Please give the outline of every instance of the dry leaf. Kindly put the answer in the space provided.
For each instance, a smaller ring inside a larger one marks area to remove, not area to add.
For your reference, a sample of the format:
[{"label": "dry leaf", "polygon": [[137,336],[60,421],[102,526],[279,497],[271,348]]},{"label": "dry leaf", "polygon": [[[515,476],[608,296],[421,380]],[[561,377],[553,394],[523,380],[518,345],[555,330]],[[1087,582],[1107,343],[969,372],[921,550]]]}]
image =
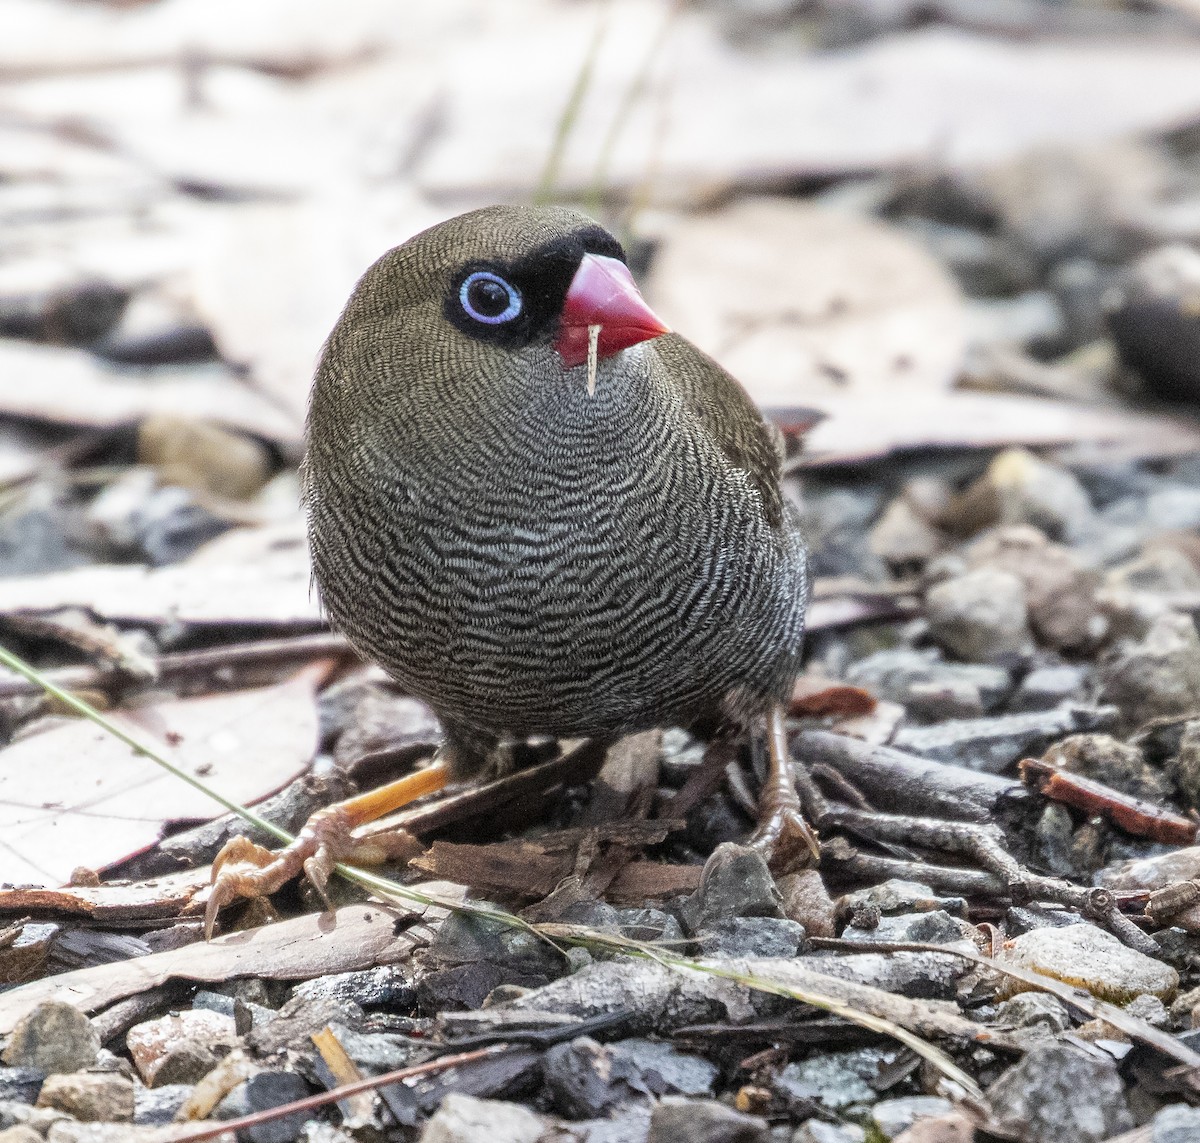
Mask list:
[{"label": "dry leaf", "polygon": [[[848,394],[855,400],[872,400],[878,391],[897,394],[943,390],[951,386],[965,350],[964,313],[960,293],[944,268],[907,236],[886,224],[783,199],[749,199],[717,212],[680,221],[669,228],[655,263],[648,293],[655,308],[670,325],[715,358],[743,383],[761,407],[822,406],[829,394]],[[809,433],[809,440],[821,434],[819,424]]]},{"label": "dry leaf", "polygon": [[82,607],[105,619],[130,623],[244,624],[314,629],[320,625],[320,611],[311,589],[311,572],[302,523],[236,529],[204,546],[185,562],[155,569],[129,565],[95,565],[58,573],[5,579],[0,594],[0,612],[53,611],[66,607]]},{"label": "dry leaf", "polygon": [[[185,820],[206,820],[226,811],[222,807],[87,720],[56,720],[51,726],[13,742],[0,755],[0,883],[56,885],[66,881],[77,866],[98,870],[154,845],[165,824]],[[317,744],[316,689],[328,671],[327,662],[304,669],[287,682],[272,687],[168,702],[117,712],[110,716],[141,738],[158,743],[177,764],[236,801],[255,802],[275,792],[309,766]]]},{"label": "dry leaf", "polygon": [[[20,1018],[39,1004],[52,999],[72,1004],[85,1012],[94,1012],[110,1004],[175,978],[222,983],[245,976],[279,980],[303,980],[329,974],[359,970],[404,960],[423,938],[394,933],[399,911],[389,906],[356,904],[338,909],[332,918],[325,914],[304,916],[160,953],[53,976],[0,994],[0,1035],[10,1032]],[[463,888],[443,882],[412,886],[447,900],[462,900]],[[430,908],[423,914],[428,922],[445,917],[445,910]]]}]

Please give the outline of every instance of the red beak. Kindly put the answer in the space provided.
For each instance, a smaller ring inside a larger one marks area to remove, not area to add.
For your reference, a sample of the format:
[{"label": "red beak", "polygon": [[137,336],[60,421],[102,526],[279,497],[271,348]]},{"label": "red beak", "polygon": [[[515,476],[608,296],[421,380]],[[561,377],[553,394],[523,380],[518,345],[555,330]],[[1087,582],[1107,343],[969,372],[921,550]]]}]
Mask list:
[{"label": "red beak", "polygon": [[670,332],[643,300],[627,266],[620,259],[588,253],[584,255],[568,289],[561,312],[560,328],[555,347],[567,369],[587,361],[589,326],[600,326],[597,351],[600,358],[608,357],[625,348]]}]

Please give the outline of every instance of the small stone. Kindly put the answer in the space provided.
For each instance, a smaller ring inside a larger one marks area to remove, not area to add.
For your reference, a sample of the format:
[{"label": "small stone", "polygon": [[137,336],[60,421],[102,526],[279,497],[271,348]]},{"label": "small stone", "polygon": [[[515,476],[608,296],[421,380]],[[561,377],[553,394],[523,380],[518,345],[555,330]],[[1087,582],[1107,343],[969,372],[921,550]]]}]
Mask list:
[{"label": "small stone", "polygon": [[696,937],[702,956],[731,958],[750,957],[795,957],[802,947],[806,937],[804,926],[792,920],[772,917],[734,917],[698,931]]},{"label": "small stone", "polygon": [[648,908],[625,908],[616,910],[618,924],[622,934],[633,939],[643,941],[681,941],[685,936],[676,918],[662,909]]},{"label": "small stone", "polygon": [[[233,1119],[285,1105],[307,1097],[311,1092],[305,1081],[296,1072],[264,1071],[256,1074],[240,1084],[219,1103],[212,1116],[217,1119]],[[267,1121],[239,1131],[239,1138],[248,1143],[292,1143],[308,1116],[307,1112],[300,1111],[281,1118]]]},{"label": "small stone", "polygon": [[1061,1000],[1046,992],[1025,992],[1017,995],[1003,1002],[996,1011],[996,1023],[1015,1028],[1043,1028],[1052,1033],[1066,1031],[1071,1025],[1070,1016]]},{"label": "small stone", "polygon": [[1082,700],[1090,675],[1089,667],[1074,665],[1056,665],[1035,668],[1022,679],[1008,704],[1008,710],[1013,713],[1051,710],[1065,702]]},{"label": "small stone", "polygon": [[937,649],[914,650],[901,648],[876,652],[850,665],[845,672],[845,681],[871,690],[877,697],[896,702],[906,707],[928,706],[937,693],[944,692],[968,708],[979,708],[975,713],[989,712],[999,706],[1012,690],[1012,675],[1004,667],[985,664],[946,662]]},{"label": "small stone", "polygon": [[516,983],[505,979],[505,974],[501,967],[487,960],[423,973],[417,985],[417,1005],[420,1012],[428,1016],[434,1016],[443,1011],[469,1011],[481,1008],[489,996],[502,985]]},{"label": "small stone", "polygon": [[1082,532],[1093,516],[1092,504],[1085,489],[1072,473],[1042,460],[1025,449],[1011,448],[997,454],[983,475],[948,510],[948,522],[961,534],[971,534],[991,525],[1029,525],[1038,529],[1051,539],[1071,540]]},{"label": "small stone", "polygon": [[44,1137],[31,1127],[26,1125],[17,1125],[0,1131],[0,1143],[43,1143]]},{"label": "small stone", "polygon": [[646,1143],[769,1143],[768,1125],[766,1121],[758,1117],[744,1114],[713,1100],[698,1100],[667,1096],[657,1103],[652,1113]]},{"label": "small stone", "polygon": [[876,885],[844,895],[841,899],[842,908],[850,912],[864,906],[876,908],[882,915],[897,916],[912,913],[927,913],[942,910],[955,916],[964,916],[966,911],[966,900],[960,897],[940,897],[927,885],[901,879],[891,878]]},{"label": "small stone", "polygon": [[781,896],[783,912],[787,918],[800,924],[810,937],[836,937],[836,907],[826,888],[818,870],[810,869],[782,876],[777,881],[777,887]]},{"label": "small stone", "polygon": [[522,1105],[496,1100],[479,1099],[469,1095],[453,1092],[447,1094],[440,1107],[427,1123],[420,1137],[420,1143],[536,1143],[548,1126],[543,1119]]},{"label": "small stone", "polygon": [[47,1001],[38,1005],[18,1021],[11,1034],[2,1056],[4,1063],[12,1067],[35,1068],[45,1073],[70,1073],[92,1066],[95,1062],[101,1046],[98,1036],[87,1016],[71,1005],[56,1001]]},{"label": "small stone", "polygon": [[1108,585],[1131,591],[1162,595],[1200,591],[1200,573],[1190,559],[1175,548],[1163,546],[1145,551],[1133,560],[1112,569],[1106,577]]},{"label": "small stone", "polygon": [[230,1016],[200,1009],[188,1009],[179,1013],[144,1022],[131,1028],[126,1037],[126,1044],[144,1082],[151,1087],[167,1084],[195,1083],[202,1079],[238,1041],[234,1019]]},{"label": "small stone", "polygon": [[1184,724],[1177,753],[1169,764],[1169,771],[1189,806],[1193,808],[1200,808],[1200,719],[1192,719]]},{"label": "small stone", "polygon": [[993,1126],[1026,1143],[1098,1143],[1133,1127],[1134,1123],[1114,1061],[1097,1058],[1060,1043],[1032,1046],[1022,1060],[1005,1071],[986,1093]]},{"label": "small stone", "polygon": [[1200,639],[1190,616],[1167,612],[1155,620],[1143,641],[1121,643],[1101,661],[1101,699],[1117,706],[1127,727],[1135,728],[1157,717],[1185,714],[1200,709]]},{"label": "small stone", "polygon": [[55,1123],[68,1120],[65,1114],[55,1109],[33,1107],[28,1104],[4,1100],[0,1105],[0,1130],[20,1125],[27,1126],[37,1131],[41,1136],[45,1136]]},{"label": "small stone", "polygon": [[944,1115],[917,1120],[912,1126],[896,1137],[895,1143],[977,1143],[976,1118],[964,1111],[953,1111]]},{"label": "small stone", "polygon": [[979,569],[932,586],[925,597],[931,636],[948,650],[962,658],[974,662],[998,661],[1027,654],[1033,647],[1024,587],[1019,579],[1010,573],[988,569]]},{"label": "small stone", "polygon": [[[1102,999],[1124,1005],[1146,992],[1168,1002],[1178,990],[1179,977],[1174,968],[1122,944],[1115,936],[1093,925],[1082,923],[1061,928],[1032,930],[1006,943],[1002,956],[1006,962],[1031,969],[1088,991]],[[999,985],[999,994],[1009,996],[1027,989],[1023,982],[1006,977]]]},{"label": "small stone", "polygon": [[966,936],[967,924],[952,917],[942,909],[928,912],[881,917],[878,925],[870,929],[849,926],[841,933],[844,939],[898,943],[923,943],[946,944],[963,940]]},{"label": "small stone", "polygon": [[481,961],[490,961],[513,973],[530,976],[541,976],[552,979],[562,974],[565,968],[561,955],[551,946],[531,933],[473,914],[453,913],[442,922],[430,948],[431,955],[443,965],[468,965]]},{"label": "small stone", "polygon": [[704,866],[699,887],[681,906],[681,919],[691,933],[734,917],[782,917],[781,897],[762,855],[756,850],[726,841],[715,849]]},{"label": "small stone", "polygon": [[211,422],[159,413],[143,420],[138,429],[138,460],[155,467],[162,482],[234,500],[247,500],[261,489],[270,477],[272,465],[269,449],[259,441]]},{"label": "small stone", "polygon": [[1161,1109],[1151,1121],[1149,1143],[1196,1143],[1200,1138],[1200,1108],[1195,1108],[1182,1104],[1174,1104]]},{"label": "small stone", "polygon": [[854,1124],[832,1124],[816,1119],[810,1119],[800,1126],[792,1136],[791,1143],[862,1143],[865,1137],[864,1129]]},{"label": "small stone", "polygon": [[788,1064],[775,1080],[774,1087],[790,1108],[811,1114],[812,1103],[817,1102],[828,1111],[841,1112],[852,1107],[876,1102],[878,1094],[871,1082],[877,1078],[882,1067],[895,1057],[895,1052],[878,1048],[864,1048],[856,1051],[819,1054],[801,1062]]},{"label": "small stone", "polygon": [[1023,584],[1029,621],[1040,643],[1057,650],[1072,651],[1093,647],[1108,634],[1108,623],[1097,596],[1102,584],[1099,573],[1084,566],[1071,550],[1047,539],[1043,533],[1030,526],[1018,525],[998,527],[980,536],[964,550],[968,565],[975,569],[986,568],[1015,575]]},{"label": "small stone", "polygon": [[184,1084],[169,1084],[154,1088],[148,1088],[141,1085],[136,1086],[134,1092],[134,1123],[142,1125],[162,1125],[172,1123],[176,1114],[192,1093],[194,1089],[192,1085]]},{"label": "small stone", "polygon": [[37,1068],[19,1067],[0,1067],[0,1102],[15,1101],[33,1104],[36,1100],[46,1074]]},{"label": "small stone", "polygon": [[954,1110],[954,1105],[947,1099],[930,1096],[911,1096],[880,1101],[871,1108],[867,1121],[883,1139],[890,1140],[894,1139],[920,1119],[946,1115]]},{"label": "small stone", "polygon": [[1119,791],[1140,799],[1162,803],[1170,796],[1169,785],[1160,773],[1147,765],[1140,751],[1107,734],[1076,734],[1050,746],[1043,755],[1043,760],[1052,765],[1108,785]]},{"label": "small stone", "polygon": [[628,1100],[669,1094],[698,1095],[711,1093],[719,1072],[715,1065],[700,1057],[679,1052],[667,1045],[635,1040],[604,1046],[587,1037],[579,1037],[571,1042],[554,1046],[545,1055],[543,1066],[546,1085],[559,1111],[571,1118],[582,1119],[605,1115]]},{"label": "small stone", "polygon": [[113,1073],[98,1074],[82,1072],[74,1074],[53,1074],[47,1077],[38,1099],[38,1106],[54,1108],[84,1122],[131,1122],[134,1116],[134,1085],[127,1077]]},{"label": "small stone", "polygon": [[908,499],[902,495],[893,500],[870,530],[868,543],[871,552],[893,568],[905,568],[926,563],[941,551],[946,542],[945,537],[916,511]]},{"label": "small stone", "polygon": [[1095,883],[1102,887],[1118,891],[1138,891],[1159,889],[1178,882],[1200,879],[1200,846],[1189,846],[1147,858],[1139,858],[1115,863],[1098,872],[1095,877]]}]

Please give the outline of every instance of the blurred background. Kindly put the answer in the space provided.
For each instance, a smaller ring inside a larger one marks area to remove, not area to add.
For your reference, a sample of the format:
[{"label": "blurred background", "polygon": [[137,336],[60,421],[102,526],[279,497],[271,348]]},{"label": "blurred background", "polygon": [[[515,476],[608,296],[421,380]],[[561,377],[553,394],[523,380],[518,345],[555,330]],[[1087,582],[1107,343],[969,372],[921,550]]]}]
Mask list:
[{"label": "blurred background", "polygon": [[793,494],[807,496],[824,572],[870,574],[935,553],[944,520],[918,505],[901,540],[837,556],[837,535],[867,532],[920,458],[936,457],[943,501],[1004,446],[1072,446],[1071,463],[1163,464],[1200,446],[1187,412],[1200,393],[1200,10],[1194,0],[724,0],[406,0],[0,0],[0,574],[29,576],[95,562],[172,563],[231,526],[297,521],[295,472],[313,358],[359,273],[383,251],[444,217],[490,202],[566,201],[582,205],[622,237],[651,302],[673,326],[714,355],[793,431],[826,413],[794,460]]}]

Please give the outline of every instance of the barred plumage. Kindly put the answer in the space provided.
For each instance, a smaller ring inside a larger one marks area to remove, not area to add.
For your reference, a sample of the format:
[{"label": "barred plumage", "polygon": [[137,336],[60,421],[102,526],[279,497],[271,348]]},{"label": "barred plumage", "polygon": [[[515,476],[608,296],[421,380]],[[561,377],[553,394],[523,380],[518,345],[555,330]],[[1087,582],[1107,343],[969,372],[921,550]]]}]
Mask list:
[{"label": "barred plumage", "polygon": [[[805,555],[796,513],[780,496],[778,455],[769,430],[737,383],[683,338],[667,334],[602,358],[594,397],[587,394],[585,366],[565,369],[552,343],[563,292],[585,249],[611,253],[616,244],[583,215],[560,209],[488,208],[434,227],[387,254],[364,275],[325,347],[313,391],[304,478],[316,579],[330,619],[362,650],[443,717],[463,775],[478,767],[490,744],[503,737],[610,735],[689,720],[720,708],[740,713],[762,710],[786,694],[798,669],[807,588]],[[522,261],[528,317],[524,334],[473,333],[453,307],[464,269]]]}]

